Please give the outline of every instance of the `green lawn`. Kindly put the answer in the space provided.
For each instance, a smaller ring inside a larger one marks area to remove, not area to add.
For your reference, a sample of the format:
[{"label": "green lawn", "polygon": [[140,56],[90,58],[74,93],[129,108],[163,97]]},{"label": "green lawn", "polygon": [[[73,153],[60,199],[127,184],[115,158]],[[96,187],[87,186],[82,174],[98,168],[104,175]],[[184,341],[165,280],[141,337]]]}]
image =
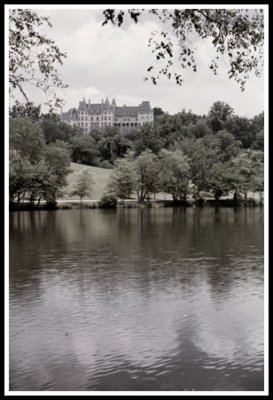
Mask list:
[{"label": "green lawn", "polygon": [[90,166],[75,163],[71,163],[72,174],[71,172],[67,177],[68,185],[62,190],[63,194],[58,199],[74,199],[79,200],[79,197],[70,195],[73,189],[74,184],[76,183],[79,175],[85,169],[89,171],[95,183],[91,192],[89,196],[83,199],[84,200],[90,199],[95,200],[100,200],[108,183],[110,175],[112,171],[111,169],[107,169]]},{"label": "green lawn", "polygon": [[[83,170],[87,169],[92,176],[95,183],[92,191],[89,196],[82,200],[100,200],[105,190],[112,172],[112,169],[107,169],[90,166],[75,163],[71,163],[72,173],[69,174],[67,179],[69,184],[62,190],[63,194],[59,196],[59,200],[79,200],[79,197],[70,195],[73,189],[74,184],[76,183],[79,175]],[[172,196],[169,194],[161,193],[156,194],[156,200],[171,200]],[[250,198],[254,198],[255,200],[259,200],[259,197],[257,193],[250,193],[249,191],[248,196]],[[223,198],[232,198],[233,194],[229,196],[223,196]],[[136,195],[132,195],[131,198],[133,199],[137,199]],[[204,198],[213,197],[212,195],[208,196],[205,195]]]}]

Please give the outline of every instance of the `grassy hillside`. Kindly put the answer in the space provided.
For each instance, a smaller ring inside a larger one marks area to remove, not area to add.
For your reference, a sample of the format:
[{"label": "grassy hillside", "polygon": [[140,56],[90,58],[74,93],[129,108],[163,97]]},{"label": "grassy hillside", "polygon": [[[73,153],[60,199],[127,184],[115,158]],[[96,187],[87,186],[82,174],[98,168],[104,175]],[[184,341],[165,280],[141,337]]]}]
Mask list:
[{"label": "grassy hillside", "polygon": [[106,169],[74,163],[71,163],[72,174],[71,172],[67,178],[68,184],[62,191],[63,193],[60,199],[75,199],[79,200],[79,197],[70,195],[73,189],[74,184],[76,183],[79,175],[84,170],[88,170],[92,176],[95,183],[92,191],[89,196],[82,200],[90,199],[95,200],[99,200],[103,194],[109,180],[110,175],[112,171],[111,169]]}]

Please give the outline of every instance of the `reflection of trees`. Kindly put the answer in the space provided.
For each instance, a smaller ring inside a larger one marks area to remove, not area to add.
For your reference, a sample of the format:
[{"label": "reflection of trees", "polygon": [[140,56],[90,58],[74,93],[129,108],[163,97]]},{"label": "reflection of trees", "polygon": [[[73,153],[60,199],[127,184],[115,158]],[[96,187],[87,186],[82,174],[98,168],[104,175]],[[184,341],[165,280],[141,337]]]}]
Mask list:
[{"label": "reflection of trees", "polygon": [[130,287],[138,288],[142,295],[149,295],[152,290],[163,291],[179,285],[183,292],[204,283],[204,277],[208,280],[212,291],[217,296],[228,291],[236,279],[245,278],[251,267],[251,273],[258,277],[262,275],[260,262],[255,263],[235,262],[243,257],[260,257],[263,246],[263,214],[261,209],[243,209],[235,212],[231,209],[164,209],[151,209],[90,210],[74,210],[54,212],[12,213],[11,218],[11,282],[23,283],[40,269],[46,271],[53,266],[59,273],[63,272],[66,278],[78,283],[83,291],[91,285],[105,293],[114,294]]},{"label": "reflection of trees", "polygon": [[16,212],[10,213],[10,240],[9,244],[10,262],[9,266],[10,274],[10,292],[12,296],[14,290],[23,294],[29,295],[30,293],[26,289],[30,284],[32,292],[39,289],[36,285],[37,280],[39,285],[39,275],[42,269],[51,264],[46,262],[46,259],[57,260],[60,255],[66,252],[66,242],[63,236],[64,234],[58,225],[56,213],[49,211],[35,211],[33,212]]}]

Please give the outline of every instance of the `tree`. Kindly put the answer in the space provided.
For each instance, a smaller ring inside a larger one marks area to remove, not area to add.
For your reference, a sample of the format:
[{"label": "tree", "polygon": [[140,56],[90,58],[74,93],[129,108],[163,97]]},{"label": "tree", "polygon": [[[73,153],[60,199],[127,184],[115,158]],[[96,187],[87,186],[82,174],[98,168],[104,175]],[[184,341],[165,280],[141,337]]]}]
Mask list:
[{"label": "tree", "polygon": [[11,9],[9,17],[9,80],[11,93],[15,98],[19,92],[25,103],[30,104],[31,88],[35,87],[41,90],[46,96],[46,104],[52,109],[61,105],[61,99],[57,97],[56,93],[50,93],[50,88],[62,88],[67,87],[62,82],[58,74],[58,70],[56,64],[62,65],[66,54],[60,51],[54,41],[41,33],[42,29],[46,26],[52,27],[48,17],[39,16],[34,10],[26,9]]},{"label": "tree", "polygon": [[225,129],[231,133],[232,133],[234,137],[238,140],[240,140],[244,149],[250,148],[254,144],[255,140],[255,130],[251,121],[251,120],[245,117],[237,116],[238,115],[233,115],[224,125]]},{"label": "tree", "polygon": [[131,194],[136,188],[136,182],[137,178],[136,173],[134,169],[134,162],[127,158],[123,158],[125,159],[120,159],[115,162],[115,167],[112,173],[110,180],[109,187],[109,191],[116,193],[118,197],[123,199],[130,198]]},{"label": "tree", "polygon": [[47,146],[45,144],[43,132],[38,123],[27,117],[20,117],[10,120],[10,183],[10,199],[11,203],[23,201],[26,196],[30,199],[30,206],[34,206],[35,201],[40,202],[41,198],[45,199],[48,205],[55,205],[58,192],[62,187],[66,185],[66,177],[70,171],[70,154],[66,144],[59,141]]},{"label": "tree", "polygon": [[10,120],[9,138],[10,142],[10,148],[17,152],[22,158],[27,159],[32,163],[38,162],[41,158],[44,150],[45,144],[43,132],[41,128],[38,123],[27,117],[18,117]]},{"label": "tree", "polygon": [[159,176],[161,169],[159,161],[157,156],[150,151],[152,150],[146,150],[141,153],[135,161],[135,169],[137,180],[137,186],[136,184],[137,191],[138,201],[142,202],[146,199],[149,199],[149,194],[158,192],[160,184],[159,180]]},{"label": "tree", "polygon": [[260,131],[256,134],[256,136],[255,141],[252,146],[253,149],[257,150],[264,151],[264,131],[262,130]]},{"label": "tree", "polygon": [[57,143],[46,146],[44,153],[44,159],[49,171],[51,175],[51,180],[50,178],[51,185],[48,185],[47,190],[45,194],[46,201],[51,204],[55,204],[56,202],[57,195],[61,188],[67,185],[67,175],[71,172],[70,167],[70,155],[68,150],[65,144],[59,142]]},{"label": "tree", "polygon": [[28,159],[23,159],[15,150],[10,150],[9,161],[9,199],[10,203],[18,202],[18,204],[23,200],[26,193],[29,189],[29,185],[30,177],[32,170],[32,165]]},{"label": "tree", "polygon": [[159,155],[160,162],[161,168],[160,178],[162,191],[172,194],[173,200],[176,201],[186,200],[187,194],[189,190],[189,169],[190,169],[187,157],[183,153],[182,151],[177,150],[173,152],[165,149],[162,149]]},{"label": "tree", "polygon": [[157,154],[163,146],[164,141],[160,138],[155,129],[151,124],[144,124],[141,128],[138,133],[135,141],[133,147],[133,148],[138,156],[139,155],[147,149],[152,150],[150,151],[154,153]]},{"label": "tree", "polygon": [[230,162],[220,162],[213,165],[209,171],[208,179],[210,192],[211,190],[216,200],[219,200],[222,195],[228,195],[230,191],[234,188],[234,176],[233,172],[230,167]]},{"label": "tree", "polygon": [[[181,85],[183,81],[181,73],[174,68],[176,58],[183,69],[189,68],[196,72],[198,68],[195,57],[195,49],[191,41],[193,37],[204,40],[210,40],[215,50],[215,56],[210,62],[209,67],[216,76],[219,65],[220,56],[226,57],[225,61],[228,65],[228,76],[240,84],[240,89],[244,90],[249,73],[254,71],[257,76],[261,75],[263,63],[263,53],[264,33],[263,10],[221,9],[150,9],[146,11],[157,18],[162,28],[162,32],[152,32],[148,46],[152,48],[155,59],[154,64],[148,67],[147,71],[153,83],[157,84],[159,78],[163,76],[175,80],[177,84]],[[102,25],[110,22],[120,27],[124,22],[125,10],[106,9],[103,13],[105,18]],[[141,9],[130,9],[125,11],[136,24],[146,12]],[[176,46],[179,50],[178,56],[175,50]]]},{"label": "tree", "polygon": [[82,201],[83,197],[85,197],[90,193],[95,182],[94,181],[91,175],[87,169],[86,169],[81,172],[77,181],[74,186],[74,188],[71,194],[72,195],[76,195],[80,197],[80,202],[82,208]]},{"label": "tree", "polygon": [[112,129],[108,128],[108,129],[102,132],[100,136],[100,140],[96,143],[100,154],[101,161],[106,160],[113,165],[116,160],[125,156],[126,152],[130,150],[132,146],[132,142],[128,139],[127,135],[121,134],[123,133],[118,132],[116,128]]},{"label": "tree", "polygon": [[164,110],[163,112],[162,108],[158,107],[154,107],[153,110],[153,114],[155,119],[156,118],[161,115],[164,115]]},{"label": "tree", "polygon": [[35,165],[31,165],[31,169],[28,178],[28,184],[26,192],[29,196],[29,203],[31,208],[33,208],[35,204],[35,201],[37,201],[37,207],[39,207],[40,202],[42,198],[48,201],[47,203],[55,204],[55,197],[52,202],[52,196],[49,197],[49,193],[52,194],[53,190],[57,192],[59,190],[59,186],[57,182],[57,178],[52,171],[49,165],[48,165],[43,158],[40,162]]},{"label": "tree", "polygon": [[231,165],[230,170],[233,177],[233,181],[234,199],[236,203],[237,198],[240,193],[244,194],[245,201],[247,198],[248,191],[256,191],[262,194],[263,190],[263,172],[264,168],[263,157],[263,153],[260,151],[251,150],[247,150],[242,152],[236,157],[231,161]]},{"label": "tree", "polygon": [[253,143],[252,144],[252,148],[254,149],[263,151],[264,149],[264,112],[261,113],[253,118],[251,122],[252,122],[252,128],[255,134],[255,138]]},{"label": "tree", "polygon": [[210,187],[209,181],[210,171],[213,164],[217,163],[218,159],[218,147],[219,143],[218,139],[212,135],[208,135],[203,138],[198,139],[188,138],[176,142],[176,148],[183,151],[184,154],[189,157],[190,173],[190,178],[194,186],[195,193],[194,194],[195,198],[200,196],[200,191],[208,191]]},{"label": "tree", "polygon": [[211,107],[208,114],[208,121],[211,128],[215,133],[219,131],[224,129],[226,124],[233,114],[233,109],[226,103],[220,101],[216,101]]},{"label": "tree", "polygon": [[201,138],[207,135],[210,135],[212,132],[207,123],[205,120],[198,120],[196,124],[192,125],[188,131],[188,135],[191,135],[196,138]]},{"label": "tree", "polygon": [[31,118],[33,120],[37,122],[39,121],[40,113],[40,104],[39,106],[35,106],[32,102],[30,102],[26,104],[21,104],[17,102],[11,108],[9,112],[9,114],[10,118],[25,117]]},{"label": "tree", "polygon": [[72,158],[73,162],[89,165],[98,165],[98,161],[99,153],[96,142],[95,141],[90,135],[80,134],[71,139],[72,151]]},{"label": "tree", "polygon": [[57,141],[58,140],[64,141],[71,144],[72,138],[82,135],[82,131],[76,126],[71,126],[66,123],[62,122],[59,116],[55,114],[50,114],[50,113],[42,116],[40,123],[40,125],[44,133],[46,144],[49,144]]},{"label": "tree", "polygon": [[218,147],[219,145],[218,154],[218,160],[221,162],[225,162],[238,155],[239,152],[241,147],[241,141],[235,139],[233,135],[230,133],[224,130],[220,131],[219,130],[215,136],[218,141]]}]

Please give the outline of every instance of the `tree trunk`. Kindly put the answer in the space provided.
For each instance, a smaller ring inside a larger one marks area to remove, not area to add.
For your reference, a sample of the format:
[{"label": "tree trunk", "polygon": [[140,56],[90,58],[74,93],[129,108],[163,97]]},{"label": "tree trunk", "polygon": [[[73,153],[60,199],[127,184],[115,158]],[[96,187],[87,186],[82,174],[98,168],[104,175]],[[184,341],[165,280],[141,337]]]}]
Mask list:
[{"label": "tree trunk", "polygon": [[239,191],[235,190],[233,198],[234,202],[234,206],[237,206],[238,202],[238,192]]},{"label": "tree trunk", "polygon": [[30,199],[30,204],[32,208],[34,204],[34,196],[32,192]]}]

